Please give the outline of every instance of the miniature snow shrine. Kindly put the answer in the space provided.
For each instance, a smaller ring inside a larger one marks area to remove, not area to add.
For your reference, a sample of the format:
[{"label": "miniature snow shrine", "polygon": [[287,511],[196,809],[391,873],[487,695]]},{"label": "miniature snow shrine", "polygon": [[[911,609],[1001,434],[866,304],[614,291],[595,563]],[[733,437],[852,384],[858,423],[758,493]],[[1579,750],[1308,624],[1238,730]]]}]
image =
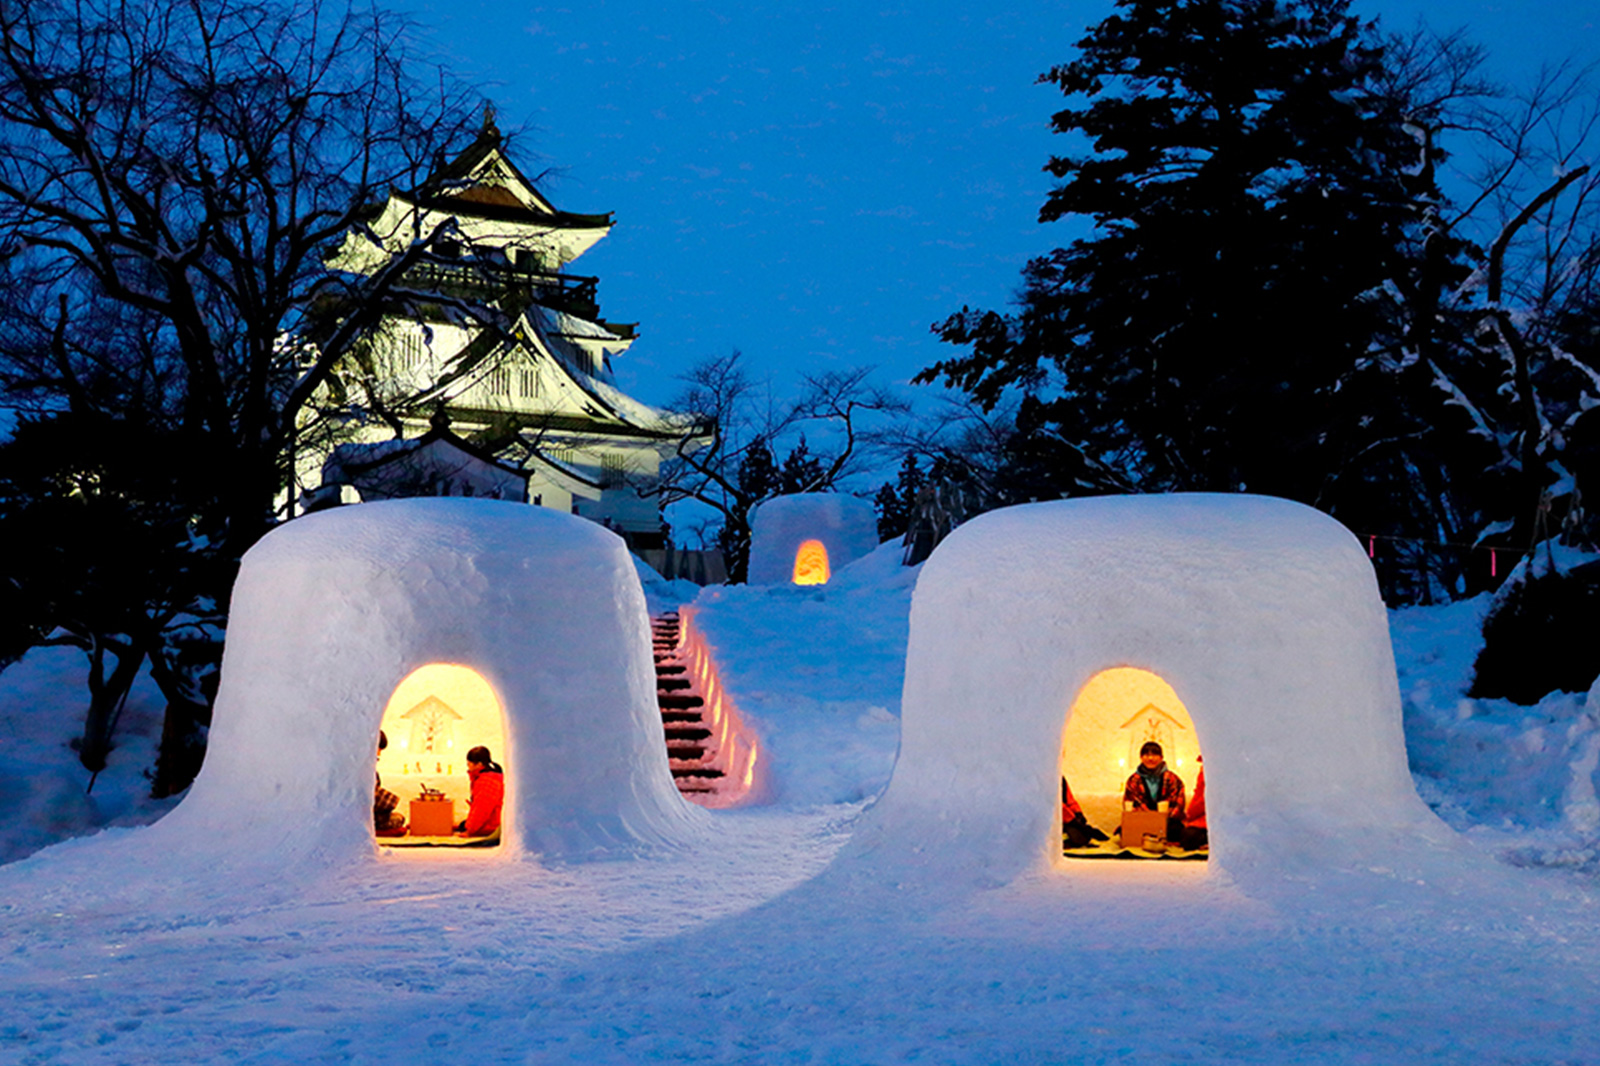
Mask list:
[{"label": "miniature snow shrine", "polygon": [[[557,210],[513,164],[490,115],[481,133],[468,149],[411,193],[393,192],[364,228],[350,234],[331,265],[350,274],[373,275],[444,226],[446,233],[406,271],[398,287],[405,291],[323,390],[320,417],[335,426],[331,435],[307,436],[296,470],[310,511],[334,502],[417,495],[472,494],[473,478],[440,476],[439,447],[398,448],[395,444],[422,436],[441,409],[460,437],[446,461],[470,450],[498,499],[515,490],[520,500],[589,518],[620,532],[635,549],[663,546],[658,502],[634,490],[654,480],[663,457],[704,446],[715,429],[709,421],[644,405],[617,389],[610,364],[634,342],[637,328],[599,317],[596,278],[566,273],[570,264],[610,232],[612,217]],[[521,471],[526,484],[512,484],[496,466]]]},{"label": "miniature snow shrine", "polygon": [[[186,800],[155,829],[198,835],[233,853],[272,856],[275,862],[354,860],[374,854],[374,772],[407,803],[427,789],[447,794],[457,821],[466,814],[465,754],[483,744],[506,770],[501,846],[472,854],[577,858],[687,840],[703,823],[674,787],[662,741],[646,606],[636,571],[621,539],[593,523],[526,505],[482,500],[417,499],[373,503],[310,515],[278,527],[246,554],[233,594],[229,633],[205,765]],[[380,724],[390,744],[375,765]]]},{"label": "miniature snow shrine", "polygon": [[754,509],[748,580],[750,584],[826,585],[835,571],[878,548],[876,512],[870,502],[856,497],[831,493],[808,493],[776,497],[759,505]]},{"label": "miniature snow shrine", "polygon": [[[896,853],[936,874],[1006,882],[1030,870],[1086,868],[1061,856],[1060,777],[1065,770],[1086,811],[1122,789],[1143,731],[1165,730],[1174,748],[1166,754],[1192,791],[1190,755],[1204,751],[1213,869],[1281,871],[1286,862],[1349,862],[1379,850],[1452,835],[1418,799],[1409,774],[1386,614],[1366,552],[1343,526],[1311,508],[1272,498],[1197,494],[1083,499],[1022,506],[986,514],[957,529],[924,564],[912,602],[899,757],[891,783],[860,834],[863,848]],[[1126,667],[1146,686],[1106,700],[1092,690]]]}]

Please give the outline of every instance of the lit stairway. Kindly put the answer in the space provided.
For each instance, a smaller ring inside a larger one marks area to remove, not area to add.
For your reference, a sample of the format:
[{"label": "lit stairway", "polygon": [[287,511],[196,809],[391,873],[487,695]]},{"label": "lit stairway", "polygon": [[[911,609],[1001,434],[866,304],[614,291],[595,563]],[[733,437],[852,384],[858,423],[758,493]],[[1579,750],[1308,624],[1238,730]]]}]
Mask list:
[{"label": "lit stairway", "polygon": [[722,696],[709,655],[701,640],[692,648],[685,643],[686,632],[678,613],[667,613],[651,620],[658,696],[670,769],[679,792],[693,802],[706,806],[725,806],[740,800],[749,790],[754,777],[755,746],[731,704]]}]

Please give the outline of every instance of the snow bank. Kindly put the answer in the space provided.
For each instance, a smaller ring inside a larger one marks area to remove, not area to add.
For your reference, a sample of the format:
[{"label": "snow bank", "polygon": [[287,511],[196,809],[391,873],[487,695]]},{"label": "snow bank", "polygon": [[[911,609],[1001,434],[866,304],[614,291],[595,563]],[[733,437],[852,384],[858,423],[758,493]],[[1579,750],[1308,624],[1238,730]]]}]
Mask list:
[{"label": "snow bank", "polygon": [[771,802],[792,809],[810,809],[875,799],[886,785],[893,770],[899,735],[898,707],[903,683],[910,599],[920,568],[900,566],[901,546],[895,542],[837,571],[827,586],[708,586],[692,604],[696,628],[705,638],[723,683],[761,735],[763,783]]},{"label": "snow bank", "polygon": [[9,863],[66,838],[108,827],[141,824],[155,820],[175,805],[174,799],[151,800],[149,773],[155,762],[166,702],[146,670],[141,671],[123,707],[105,769],[92,779],[68,741],[81,735],[87,698],[85,653],[71,646],[43,646],[30,649],[20,660],[7,666],[0,678],[0,779],[6,783],[8,816],[0,820],[0,864]]},{"label": "snow bank", "polygon": [[754,511],[748,580],[751,585],[790,584],[794,578],[797,554],[807,541],[819,541],[825,549],[828,568],[835,573],[847,564],[868,555],[878,547],[876,514],[870,502],[856,497],[831,493],[808,493],[776,497],[759,505]]},{"label": "snow bank", "polygon": [[489,682],[504,712],[506,750],[492,752],[507,770],[503,856],[578,857],[682,840],[702,823],[671,785],[655,699],[648,619],[638,577],[620,538],[590,522],[527,505],[477,500],[419,499],[358,505],[304,517],[275,530],[246,555],[233,595],[228,640],[205,765],[184,803],[149,831],[152,846],[270,858],[275,863],[355,860],[375,856],[371,811],[376,737],[386,702],[400,681],[421,666],[441,661],[469,666]]},{"label": "snow bank", "polygon": [[1372,849],[1410,848],[1423,838],[1453,848],[1453,835],[1420,803],[1408,772],[1397,683],[1384,610],[1369,562],[1351,533],[1318,511],[1284,501],[1259,497],[1184,495],[1074,500],[1012,508],[982,516],[954,532],[925,564],[912,604],[899,759],[889,788],[858,840],[879,855],[897,852],[934,869],[1004,882],[1059,862],[1058,773],[1064,725],[1075,696],[1097,672],[1122,665],[1150,670],[1171,684],[1192,717],[1206,764],[1213,869],[1280,871],[1299,864],[1358,861]]},{"label": "snow bank", "polygon": [[1410,607],[1395,611],[1391,619],[1412,773],[1422,796],[1447,823],[1504,860],[1517,866],[1547,866],[1600,872],[1600,694],[1600,680],[1584,695],[1554,691],[1530,707],[1503,699],[1468,698],[1475,660],[1483,645],[1482,623],[1495,598],[1486,593],[1454,604]]}]

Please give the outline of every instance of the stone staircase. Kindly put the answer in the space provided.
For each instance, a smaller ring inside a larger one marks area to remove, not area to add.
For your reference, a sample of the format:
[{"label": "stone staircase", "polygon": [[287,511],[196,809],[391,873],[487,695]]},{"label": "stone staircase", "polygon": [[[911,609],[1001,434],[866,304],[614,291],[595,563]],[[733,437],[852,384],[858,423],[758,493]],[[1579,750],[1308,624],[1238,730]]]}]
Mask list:
[{"label": "stone staircase", "polygon": [[755,782],[758,747],[752,733],[721,687],[708,647],[679,612],[669,612],[651,620],[658,697],[670,770],[680,793],[692,802],[708,807],[725,807],[739,803],[750,795]]}]

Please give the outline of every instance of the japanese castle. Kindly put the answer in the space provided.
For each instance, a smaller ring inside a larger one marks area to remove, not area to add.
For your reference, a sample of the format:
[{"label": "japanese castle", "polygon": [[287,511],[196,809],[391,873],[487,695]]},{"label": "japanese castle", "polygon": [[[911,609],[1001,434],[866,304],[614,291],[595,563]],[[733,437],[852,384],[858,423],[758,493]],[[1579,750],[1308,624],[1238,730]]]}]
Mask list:
[{"label": "japanese castle", "polygon": [[322,398],[323,434],[306,433],[296,469],[306,511],[343,503],[419,495],[489,496],[564,510],[602,523],[623,535],[633,548],[661,547],[661,515],[650,489],[664,458],[709,444],[716,427],[705,419],[651,407],[624,394],[614,385],[610,364],[635,341],[636,325],[609,322],[598,315],[597,278],[567,273],[570,264],[608,234],[612,215],[576,214],[556,209],[510,161],[490,111],[474,144],[412,192],[391,194],[362,230],[350,233],[330,264],[336,271],[371,276],[428,235],[440,232],[429,253],[405,271],[389,310],[334,375]]}]

